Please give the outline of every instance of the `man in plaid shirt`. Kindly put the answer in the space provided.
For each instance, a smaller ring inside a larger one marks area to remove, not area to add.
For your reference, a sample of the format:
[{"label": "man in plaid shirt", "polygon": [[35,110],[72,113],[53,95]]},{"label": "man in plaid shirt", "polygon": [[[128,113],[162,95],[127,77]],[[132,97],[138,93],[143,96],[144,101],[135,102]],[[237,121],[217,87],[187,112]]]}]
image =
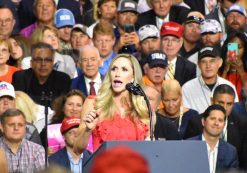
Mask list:
[{"label": "man in plaid shirt", "polygon": [[40,145],[27,140],[24,138],[26,130],[26,119],[24,114],[18,109],[12,108],[4,112],[1,116],[1,122],[3,135],[0,139],[0,146],[5,152],[8,163],[9,172],[28,173],[39,171],[45,167],[45,152],[44,148]]}]

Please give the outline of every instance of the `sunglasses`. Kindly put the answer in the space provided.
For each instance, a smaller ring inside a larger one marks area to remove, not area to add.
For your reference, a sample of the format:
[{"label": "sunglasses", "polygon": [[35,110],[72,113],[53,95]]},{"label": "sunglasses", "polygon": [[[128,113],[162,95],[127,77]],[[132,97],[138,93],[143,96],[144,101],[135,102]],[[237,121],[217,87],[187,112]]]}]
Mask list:
[{"label": "sunglasses", "polygon": [[204,19],[196,16],[190,16],[186,18],[186,23],[190,22],[194,22],[201,23],[205,20]]}]

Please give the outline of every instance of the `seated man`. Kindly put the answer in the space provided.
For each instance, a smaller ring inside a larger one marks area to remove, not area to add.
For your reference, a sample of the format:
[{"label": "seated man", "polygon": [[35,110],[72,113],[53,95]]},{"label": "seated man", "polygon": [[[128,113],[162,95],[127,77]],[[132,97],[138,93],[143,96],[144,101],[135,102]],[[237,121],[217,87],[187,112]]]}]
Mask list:
[{"label": "seated man", "polygon": [[37,103],[46,106],[50,106],[52,100],[57,97],[68,92],[70,88],[71,81],[69,76],[65,73],[53,70],[54,55],[54,51],[52,47],[48,44],[39,42],[39,43],[33,45],[31,51],[31,57],[32,55],[31,64],[31,68],[14,73],[13,78],[13,85],[16,91],[21,91],[25,92]]},{"label": "seated man", "polygon": [[80,51],[80,55],[78,65],[81,69],[78,69],[78,77],[74,78],[72,81],[71,88],[81,90],[86,96],[91,95],[95,95],[97,94],[102,82],[103,77],[99,72],[99,68],[101,64],[101,60],[98,49],[93,46],[85,45]]},{"label": "seated man", "polygon": [[74,153],[73,148],[74,142],[77,135],[78,128],[80,123],[80,118],[73,117],[69,117],[71,118],[64,119],[61,126],[60,130],[63,136],[65,143],[65,147],[62,149],[53,154],[49,157],[49,164],[56,164],[60,166],[64,167],[72,171],[73,172],[83,172],[83,167],[91,155],[91,152],[87,150],[84,150],[82,154],[78,154]]},{"label": "seated man", "polygon": [[144,81],[145,84],[151,86],[155,87],[159,92],[161,91],[162,83],[164,79],[165,75],[167,71],[167,67],[168,65],[166,55],[160,51],[155,51],[151,53],[150,53],[147,58],[147,65],[145,69],[144,70],[145,76],[143,77]]},{"label": "seated man", "polygon": [[[224,107],[226,111],[227,121],[226,121],[224,129],[222,133],[222,138],[229,143],[236,147],[238,153],[239,167],[244,170],[247,170],[247,121],[246,117],[244,117],[233,112],[234,98],[235,100],[236,95],[232,87],[228,85],[224,84],[220,84],[222,85],[217,86],[215,90],[213,95],[212,104],[218,104]],[[188,127],[185,133],[185,138],[192,137],[201,134],[203,128],[201,119],[203,115],[199,115],[191,118],[188,123]]]},{"label": "seated man", "polygon": [[150,4],[152,8],[152,9],[148,11],[141,14],[140,14],[138,22],[138,25],[141,26],[148,24],[156,25],[158,29],[161,29],[161,27],[163,23],[171,21],[181,24],[185,21],[186,17],[189,12],[189,10],[188,8],[177,5],[173,5],[174,0],[150,0]]},{"label": "seated man", "polygon": [[223,131],[226,121],[226,113],[225,109],[221,106],[216,104],[217,105],[212,105],[207,108],[203,114],[202,120],[203,130],[202,134],[189,139],[194,140],[202,140],[206,142],[207,146],[208,156],[209,162],[210,172],[221,171],[223,170],[226,171],[233,168],[238,168],[238,158],[236,148],[222,139],[220,137]]},{"label": "seated man", "polygon": [[9,172],[37,172],[45,167],[45,151],[42,146],[29,141],[24,138],[26,130],[26,119],[24,114],[20,110],[12,108],[14,109],[9,109],[3,113],[1,117],[1,121],[3,136],[0,140],[0,146],[5,152],[8,162]]},{"label": "seated man", "polygon": [[[236,90],[232,83],[223,78],[218,76],[218,71],[222,64],[222,58],[218,55],[220,54],[217,48],[218,47],[204,47],[199,51],[198,58],[198,65],[201,71],[201,75],[196,78],[189,81],[182,86],[183,98],[183,102],[185,107],[190,108],[196,110],[200,113],[204,112],[207,107],[211,104],[211,100],[212,94],[214,90],[218,85],[223,84],[227,84],[233,87],[236,92]],[[238,97],[236,95],[235,101],[237,102],[238,101]]]},{"label": "seated man", "polygon": [[91,39],[88,34],[87,31],[88,28],[84,25],[80,24],[75,24],[77,25],[74,25],[71,31],[70,41],[71,43],[72,49],[78,50],[79,52],[79,49],[86,45],[92,44],[91,43]]},{"label": "seated man", "polygon": [[[9,109],[16,108],[16,96],[14,88],[10,83],[4,82],[0,82],[0,115],[5,112],[5,111]],[[32,123],[26,122],[26,128],[25,139],[26,139],[35,143],[40,144],[41,144],[41,142],[39,134],[36,128]],[[0,137],[2,136],[2,132],[0,132]]]},{"label": "seated man", "polygon": [[147,57],[151,52],[160,50],[161,48],[160,32],[158,28],[154,25],[144,25],[138,30],[138,34],[140,41],[140,48],[141,50],[135,55],[137,58],[141,66],[142,70],[145,68],[147,61]]},{"label": "seated man", "polygon": [[[119,1],[117,17],[117,26],[114,30],[115,33],[116,43],[114,47],[114,51],[117,53],[130,53],[128,54],[136,53],[139,49],[139,38],[137,33],[135,29],[135,26],[138,18],[137,3],[133,0],[125,0],[123,1]],[[129,26],[131,27],[126,27]]]},{"label": "seated man", "polygon": [[64,51],[70,49],[71,49],[70,39],[72,27],[75,25],[75,20],[73,14],[70,10],[66,9],[60,9],[56,11],[55,18],[55,22],[54,20],[55,25],[58,30],[58,38],[59,36],[62,51]]},{"label": "seated man", "polygon": [[183,44],[183,26],[177,23],[173,22],[165,22],[162,26],[160,33],[161,35],[161,47],[162,51],[166,54],[168,61],[168,70],[166,74],[165,79],[175,79],[179,82],[181,86],[188,81],[196,77],[196,65],[193,63],[184,58],[179,55],[179,52]]},{"label": "seated man", "polygon": [[115,38],[114,31],[112,25],[113,24],[101,22],[96,24],[93,30],[93,41],[94,45],[98,50],[101,58],[102,64],[100,68],[99,69],[100,74],[104,76],[105,76],[109,68],[110,64],[112,60],[116,55],[117,54],[113,51],[113,47],[115,42]]}]

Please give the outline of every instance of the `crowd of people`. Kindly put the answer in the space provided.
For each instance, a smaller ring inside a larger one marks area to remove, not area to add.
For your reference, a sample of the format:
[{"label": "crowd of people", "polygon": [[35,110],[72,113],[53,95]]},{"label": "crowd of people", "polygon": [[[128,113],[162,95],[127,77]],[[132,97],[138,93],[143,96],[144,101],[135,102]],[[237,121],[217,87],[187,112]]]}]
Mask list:
[{"label": "crowd of people", "polygon": [[[0,153],[6,161],[3,170],[7,172],[41,172],[49,165],[58,165],[74,173],[81,173],[85,164],[96,150],[106,141],[119,140],[189,140],[200,140],[206,142],[210,173],[214,173],[218,171],[239,170],[247,171],[247,11],[247,1],[241,0],[93,0],[0,0],[0,133]],[[93,172],[99,172],[104,168],[106,173],[108,167],[101,164],[104,158],[118,156],[128,159],[128,154],[139,159],[135,168],[127,161],[129,172],[149,172],[147,162],[134,151],[124,148],[121,155],[121,149],[115,149],[112,153],[105,152],[94,165]],[[55,151],[47,146],[48,125],[61,124],[60,131],[66,145],[61,150]],[[150,101],[151,111],[148,107],[142,94],[133,93],[125,86],[129,84],[140,87]],[[93,152],[87,148],[92,141]],[[116,162],[116,169],[120,162]]]}]

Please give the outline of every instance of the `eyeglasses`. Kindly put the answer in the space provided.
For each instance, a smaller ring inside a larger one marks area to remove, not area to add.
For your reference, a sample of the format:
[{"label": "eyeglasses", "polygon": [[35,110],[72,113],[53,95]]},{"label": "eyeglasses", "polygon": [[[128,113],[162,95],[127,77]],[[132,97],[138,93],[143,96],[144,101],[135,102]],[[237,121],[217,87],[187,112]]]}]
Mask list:
[{"label": "eyeglasses", "polygon": [[8,19],[0,19],[0,24],[6,23],[4,24],[9,24],[14,20],[10,18],[6,18]]},{"label": "eyeglasses", "polygon": [[43,58],[39,57],[35,57],[31,59],[33,60],[33,61],[37,63],[52,63],[53,62],[53,58]]},{"label": "eyeglasses", "polygon": [[177,38],[170,39],[168,38],[164,38],[163,37],[162,42],[166,44],[171,43],[171,44],[176,43],[177,43],[181,40]]}]

